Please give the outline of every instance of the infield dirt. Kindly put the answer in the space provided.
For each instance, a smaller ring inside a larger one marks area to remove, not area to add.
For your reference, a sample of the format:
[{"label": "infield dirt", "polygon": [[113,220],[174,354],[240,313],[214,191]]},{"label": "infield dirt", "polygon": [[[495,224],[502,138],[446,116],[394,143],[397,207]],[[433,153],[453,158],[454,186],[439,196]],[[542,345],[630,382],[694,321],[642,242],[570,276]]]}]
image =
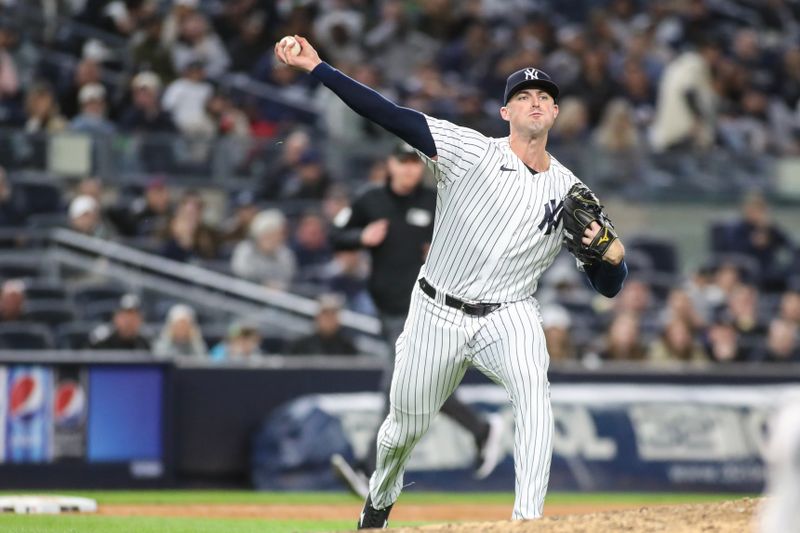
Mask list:
[{"label": "infield dirt", "polygon": [[753,519],[759,500],[753,499],[743,499],[729,502],[668,506],[649,506],[632,509],[583,514],[572,514],[546,517],[535,521],[466,523],[427,526],[416,528],[399,528],[391,530],[400,533],[533,533],[614,533],[618,532],[633,533],[745,533],[753,531]]},{"label": "infield dirt", "polygon": [[[399,533],[470,533],[475,532],[498,533],[502,532],[593,533],[744,533],[752,531],[753,516],[759,500],[746,498],[738,500],[717,503],[678,505],[595,504],[589,505],[546,505],[544,518],[540,520],[515,522],[507,521],[511,506],[498,504],[398,505],[391,518],[396,521],[438,521],[451,523],[412,528],[391,528]],[[163,504],[135,505],[107,504],[100,507],[99,514],[118,516],[149,516],[276,519],[285,520],[302,519],[355,520],[360,510],[360,504],[347,505],[261,504],[189,504],[181,505]]]}]

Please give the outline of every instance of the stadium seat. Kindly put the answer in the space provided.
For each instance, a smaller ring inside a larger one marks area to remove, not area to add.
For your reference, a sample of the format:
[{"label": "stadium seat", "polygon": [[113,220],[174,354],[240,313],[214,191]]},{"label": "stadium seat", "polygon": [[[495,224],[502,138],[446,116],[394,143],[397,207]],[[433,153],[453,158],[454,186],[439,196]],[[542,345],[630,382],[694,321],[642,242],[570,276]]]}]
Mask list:
[{"label": "stadium seat", "polygon": [[215,272],[227,275],[233,275],[233,273],[230,262],[229,260],[219,259],[213,260],[203,260],[195,261],[196,265],[206,269],[211,270]]},{"label": "stadium seat", "polygon": [[673,275],[678,274],[678,254],[675,243],[670,240],[653,236],[649,236],[639,235],[625,240],[626,252],[632,250],[640,251],[650,257],[652,268],[656,271]]},{"label": "stadium seat", "polygon": [[99,324],[91,322],[74,322],[63,324],[56,329],[56,340],[57,346],[61,349],[79,350],[85,348],[89,341],[90,334]]},{"label": "stadium seat", "polygon": [[632,273],[651,272],[655,270],[652,257],[643,251],[634,249],[630,250],[626,249],[625,259],[629,272]]},{"label": "stadium seat", "polygon": [[92,302],[105,301],[112,301],[116,304],[123,295],[130,291],[122,285],[113,283],[93,283],[76,286],[72,290],[72,299],[77,307],[81,308]]},{"label": "stadium seat", "polygon": [[575,300],[559,299],[558,304],[562,305],[568,312],[572,322],[572,324],[582,324],[589,328],[590,328],[597,324],[599,320],[596,312],[592,307],[590,302],[579,301]]},{"label": "stadium seat", "polygon": [[117,241],[125,245],[148,253],[159,254],[163,248],[163,243],[157,239],[152,237],[128,237],[122,238]]},{"label": "stadium seat", "polygon": [[756,259],[747,255],[735,253],[726,253],[728,254],[717,255],[712,258],[713,263],[718,266],[724,264],[734,264],[738,270],[743,281],[747,283],[756,283],[759,277],[760,267]]},{"label": "stadium seat", "polygon": [[111,321],[114,313],[119,306],[119,302],[118,299],[110,299],[108,300],[100,300],[87,302],[79,307],[81,311],[81,318],[87,321],[106,322]]},{"label": "stadium seat", "polygon": [[32,322],[8,322],[4,323],[0,323],[0,348],[5,349],[39,350],[52,349],[54,345],[50,328],[43,324]]},{"label": "stadium seat", "polygon": [[26,309],[26,318],[38,322],[45,323],[52,327],[76,320],[77,314],[71,303],[60,300],[36,300],[28,302]]},{"label": "stadium seat", "polygon": [[655,271],[639,271],[635,273],[636,278],[640,279],[648,284],[651,290],[653,297],[658,301],[664,303],[668,297],[671,290],[676,287],[675,276],[667,273]]},{"label": "stadium seat", "polygon": [[41,261],[37,261],[18,258],[12,258],[6,259],[0,258],[0,278],[4,279],[15,278],[36,278],[40,276],[41,272]]},{"label": "stadium seat", "polygon": [[53,183],[20,181],[14,183],[14,187],[19,190],[24,194],[28,210],[31,214],[48,213],[55,213],[63,211],[62,198],[61,189]]},{"label": "stadium seat", "polygon": [[281,354],[285,352],[287,345],[287,339],[280,337],[264,337],[260,345],[262,352],[266,354]]},{"label": "stadium seat", "polygon": [[709,243],[712,254],[722,254],[726,253],[730,250],[729,239],[731,224],[730,220],[718,220],[712,222],[709,226]]},{"label": "stadium seat", "polygon": [[204,326],[201,329],[202,336],[209,350],[211,349],[226,338],[228,330],[228,323],[223,324],[221,322],[220,324]]},{"label": "stadium seat", "polygon": [[64,213],[41,213],[39,214],[32,214],[27,219],[27,226],[32,229],[44,229],[66,227],[69,225],[69,221],[68,216]]},{"label": "stadium seat", "polygon": [[62,284],[53,283],[48,281],[38,280],[33,280],[25,283],[25,292],[28,300],[59,300],[66,301],[68,298],[66,290]]}]

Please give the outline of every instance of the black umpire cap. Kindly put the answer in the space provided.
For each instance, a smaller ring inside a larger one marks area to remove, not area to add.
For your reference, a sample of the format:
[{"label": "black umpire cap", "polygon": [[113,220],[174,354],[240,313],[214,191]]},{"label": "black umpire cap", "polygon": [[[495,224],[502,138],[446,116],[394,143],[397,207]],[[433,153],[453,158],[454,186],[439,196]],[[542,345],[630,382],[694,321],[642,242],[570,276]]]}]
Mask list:
[{"label": "black umpire cap", "polygon": [[511,97],[517,92],[523,89],[531,87],[536,87],[541,89],[557,100],[559,93],[559,87],[554,83],[549,75],[540,69],[534,68],[524,68],[513,73],[508,77],[504,95],[504,105],[507,104]]},{"label": "black umpire cap", "polygon": [[398,159],[405,160],[410,159],[419,158],[419,154],[411,145],[406,142],[398,142],[395,146],[391,154]]}]

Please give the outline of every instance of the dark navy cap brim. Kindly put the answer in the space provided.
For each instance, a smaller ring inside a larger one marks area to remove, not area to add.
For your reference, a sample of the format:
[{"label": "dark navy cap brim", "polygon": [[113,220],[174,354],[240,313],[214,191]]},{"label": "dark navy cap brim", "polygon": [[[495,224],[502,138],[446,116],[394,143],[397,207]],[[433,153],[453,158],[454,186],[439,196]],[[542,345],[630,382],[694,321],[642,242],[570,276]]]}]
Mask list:
[{"label": "dark navy cap brim", "polygon": [[559,89],[557,85],[552,81],[541,79],[535,79],[531,80],[523,80],[508,89],[505,96],[504,104],[508,103],[512,96],[521,90],[534,87],[542,89],[556,100],[558,99]]}]

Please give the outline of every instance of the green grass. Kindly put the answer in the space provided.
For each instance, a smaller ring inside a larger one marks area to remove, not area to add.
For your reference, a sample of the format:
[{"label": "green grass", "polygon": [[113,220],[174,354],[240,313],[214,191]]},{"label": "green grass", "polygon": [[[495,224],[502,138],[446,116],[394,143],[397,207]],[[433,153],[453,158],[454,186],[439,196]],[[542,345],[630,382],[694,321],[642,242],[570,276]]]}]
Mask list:
[{"label": "green grass", "polygon": [[[194,504],[287,504],[340,505],[354,507],[354,520],[288,520],[192,518],[166,517],[124,517],[87,515],[37,516],[0,515],[0,531],[10,533],[186,533],[274,533],[340,531],[352,530],[360,502],[348,493],[326,492],[321,493],[299,492],[295,493],[287,492],[277,493],[242,491],[189,491],[51,491],[52,493],[93,498],[100,504],[158,504],[171,505]],[[546,504],[559,505],[587,505],[609,503],[662,504],[699,503],[734,499],[746,496],[741,494],[649,493],[554,493],[548,495]],[[472,504],[476,505],[495,504],[508,505],[509,513],[513,504],[513,493],[436,493],[407,491],[401,496],[400,504]],[[409,523],[395,522],[392,526],[413,525]]]},{"label": "green grass", "polygon": [[[31,491],[37,494],[60,494],[93,498],[100,504],[216,504],[284,504],[351,505],[361,502],[347,492],[270,492],[202,490],[160,491],[57,491]],[[683,503],[720,501],[748,496],[744,494],[706,493],[656,493],[603,492],[593,493],[567,492],[550,492],[545,503],[560,504],[639,503],[645,504],[660,503]],[[480,493],[474,492],[452,493],[426,492],[415,492],[410,488],[401,494],[401,502],[419,504],[477,504],[484,503],[513,505],[514,493],[498,492]],[[24,491],[0,491],[0,494],[20,494]]]},{"label": "green grass", "polygon": [[356,518],[348,522],[298,520],[290,521],[273,521],[250,519],[205,519],[183,518],[84,516],[12,516],[0,518],[0,529],[5,533],[138,533],[225,533],[229,532],[244,533],[281,533],[335,531],[353,530]]}]

